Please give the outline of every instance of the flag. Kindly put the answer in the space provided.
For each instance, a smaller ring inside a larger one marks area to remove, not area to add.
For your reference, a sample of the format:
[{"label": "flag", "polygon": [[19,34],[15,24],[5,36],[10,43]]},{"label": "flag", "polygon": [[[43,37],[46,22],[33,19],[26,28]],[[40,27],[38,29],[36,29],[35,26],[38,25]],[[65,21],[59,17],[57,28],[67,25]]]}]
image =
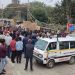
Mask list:
[{"label": "flag", "polygon": [[70,26],[72,27],[69,27],[69,31],[72,32],[74,31],[74,26]]},{"label": "flag", "polygon": [[67,23],[67,29],[68,31],[70,27],[74,25],[70,23]]}]

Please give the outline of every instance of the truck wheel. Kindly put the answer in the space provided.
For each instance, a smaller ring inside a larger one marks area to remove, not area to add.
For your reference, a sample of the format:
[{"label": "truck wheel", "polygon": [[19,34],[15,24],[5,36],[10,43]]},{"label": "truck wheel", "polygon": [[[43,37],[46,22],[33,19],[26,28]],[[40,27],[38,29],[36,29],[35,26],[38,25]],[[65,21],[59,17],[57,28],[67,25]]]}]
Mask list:
[{"label": "truck wheel", "polygon": [[37,64],[39,64],[38,60],[35,60]]},{"label": "truck wheel", "polygon": [[75,62],[75,57],[71,57],[69,61],[69,64],[74,64]]},{"label": "truck wheel", "polygon": [[46,68],[53,68],[54,66],[54,60],[49,60],[46,66],[48,67]]}]

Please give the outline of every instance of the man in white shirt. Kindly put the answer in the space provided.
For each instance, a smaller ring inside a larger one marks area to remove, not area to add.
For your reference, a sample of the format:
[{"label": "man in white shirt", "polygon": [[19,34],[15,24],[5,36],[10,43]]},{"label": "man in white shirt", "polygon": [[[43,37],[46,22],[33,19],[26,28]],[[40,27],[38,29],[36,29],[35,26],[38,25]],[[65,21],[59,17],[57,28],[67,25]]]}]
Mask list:
[{"label": "man in white shirt", "polygon": [[21,33],[19,37],[21,37],[21,38],[23,42],[24,37]]},{"label": "man in white shirt", "polygon": [[7,32],[7,35],[5,37],[5,43],[7,47],[7,55],[10,59],[11,54],[10,45],[11,40],[12,42],[12,38]]}]

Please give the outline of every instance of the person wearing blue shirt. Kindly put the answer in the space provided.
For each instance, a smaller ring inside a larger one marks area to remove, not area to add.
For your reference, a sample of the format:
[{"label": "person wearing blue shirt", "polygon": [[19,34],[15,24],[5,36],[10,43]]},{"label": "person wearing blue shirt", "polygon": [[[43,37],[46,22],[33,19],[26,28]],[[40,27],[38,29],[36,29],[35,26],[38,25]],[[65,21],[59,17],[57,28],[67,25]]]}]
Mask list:
[{"label": "person wearing blue shirt", "polygon": [[17,63],[21,63],[22,53],[23,47],[23,43],[21,39],[21,37],[19,37],[16,43],[16,49],[17,53],[16,57],[17,59]]}]

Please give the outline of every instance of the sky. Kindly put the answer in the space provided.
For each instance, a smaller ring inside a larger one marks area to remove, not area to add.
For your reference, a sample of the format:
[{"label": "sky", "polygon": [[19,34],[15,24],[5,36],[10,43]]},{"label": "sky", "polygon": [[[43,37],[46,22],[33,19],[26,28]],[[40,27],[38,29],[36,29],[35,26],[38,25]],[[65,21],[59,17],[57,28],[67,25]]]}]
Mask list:
[{"label": "sky", "polygon": [[[38,1],[43,2],[48,5],[53,6],[58,2],[61,2],[61,0],[29,0],[30,2],[34,1]],[[3,6],[3,8],[9,4],[10,4],[12,0],[0,0],[0,8],[2,8]],[[20,0],[20,3],[27,3],[29,1],[27,0]]]}]

